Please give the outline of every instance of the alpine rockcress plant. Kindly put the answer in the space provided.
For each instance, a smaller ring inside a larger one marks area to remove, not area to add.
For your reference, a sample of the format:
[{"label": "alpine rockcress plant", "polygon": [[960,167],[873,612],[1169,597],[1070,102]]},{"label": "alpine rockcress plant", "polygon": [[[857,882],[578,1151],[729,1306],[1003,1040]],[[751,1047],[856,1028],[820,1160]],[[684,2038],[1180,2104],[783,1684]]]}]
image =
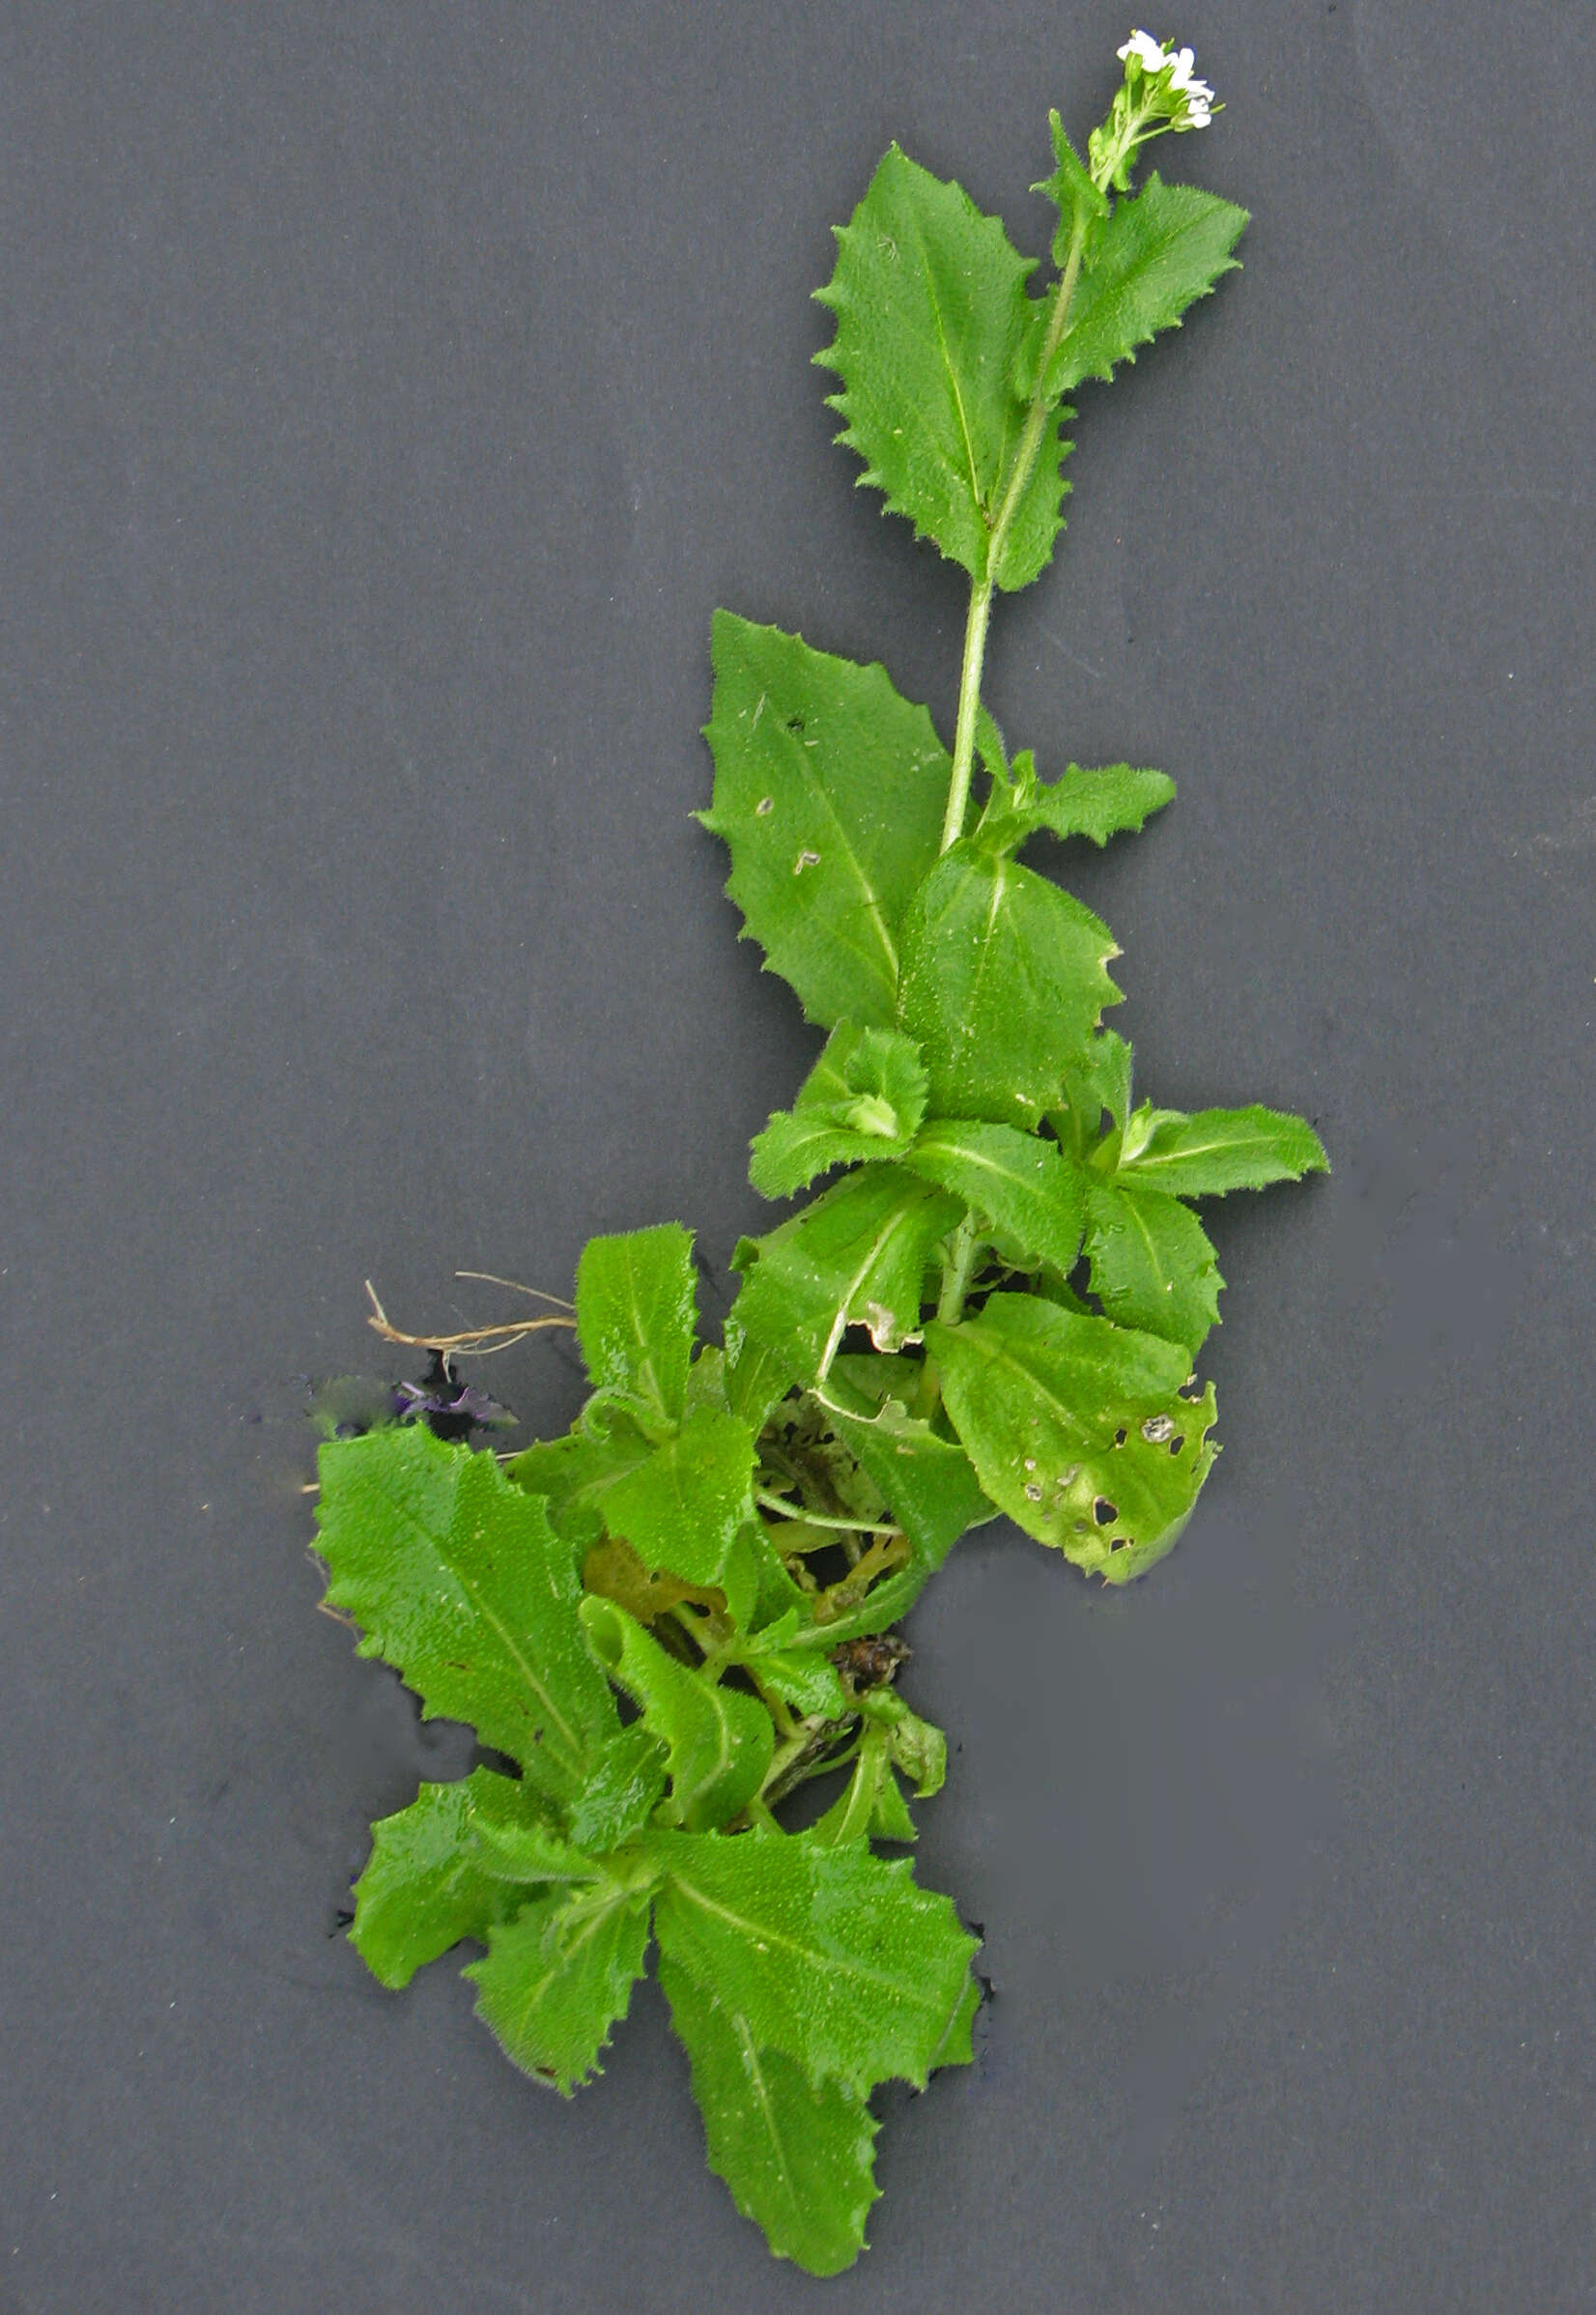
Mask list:
[{"label": "alpine rockcress plant", "polygon": [[[1108,379],[1228,272],[1245,213],[1201,189],[1130,175],[1152,137],[1206,127],[1213,102],[1190,57],[1135,33],[1121,50],[1123,83],[1081,160],[1052,114],[1055,280],[1041,297],[1001,223],[892,147],[845,228],[828,287],[841,435],[887,503],[969,574],[970,599],[953,750],[886,674],[722,611],[712,627],[714,798],[702,821],[730,850],[729,897],[827,1042],[803,1086],[754,1142],[752,1182],[773,1200],[830,1185],[733,1257],[742,1284],[721,1346],[698,1345],[691,1239],[677,1224],[590,1242],[578,1269],[575,1321],[593,1393],[569,1434],[503,1461],[407,1420],[323,1448],[319,1511],[328,1597],[436,1714],[470,1724],[491,1760],[376,1825],[351,1935],[389,1987],[467,1939],[478,2011],[515,2063],[566,2095],[592,2074],[653,1943],[716,2170],[778,2253],[826,2275],[855,2259],[873,2197],[874,2086],[971,2060],[976,1939],[888,1846],[914,1841],[910,1805],[942,1785],[947,1745],[898,1693],[896,1626],[964,1531],[1002,1513],[1085,1571],[1123,1585],[1170,1550],[1213,1462],[1214,1393],[1192,1373],[1223,1283],[1193,1202],[1325,1166],[1309,1126],[1257,1106],[1186,1115],[1132,1100],[1130,1045],[1101,1025],[1116,943],[1094,914],[1018,858],[1035,834],[1103,843],[1139,827],[1175,793],[1164,774],[1122,764],[1043,777],[1027,749],[1010,756],[981,692],[993,603],[1041,575],[1061,530],[1069,393],[1084,378]],[[823,1776],[837,1788],[819,1820],[789,1830],[784,1804]]]}]

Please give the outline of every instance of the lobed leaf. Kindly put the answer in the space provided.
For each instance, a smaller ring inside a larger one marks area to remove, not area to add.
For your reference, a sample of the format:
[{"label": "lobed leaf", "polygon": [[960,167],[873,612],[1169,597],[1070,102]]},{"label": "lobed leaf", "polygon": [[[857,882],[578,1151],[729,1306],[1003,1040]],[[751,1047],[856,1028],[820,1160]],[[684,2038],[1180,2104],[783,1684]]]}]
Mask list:
[{"label": "lobed leaf", "polygon": [[1067,1275],[1073,1266],[1081,1243],[1083,1215],[1081,1177],[1054,1143],[1008,1126],[942,1119],[926,1128],[902,1162],[955,1196],[981,1220],[983,1236],[991,1240],[1002,1258],[1027,1270],[1047,1262]]},{"label": "lobed leaf", "polygon": [[650,1835],[647,1856],[665,1874],[656,1900],[655,1928],[662,1957],[744,2017],[755,2045],[785,2052],[815,2081],[835,2080],[864,2096],[879,2080],[896,2075],[923,2086],[961,1998],[976,1942],[961,1929],[950,1901],[915,1887],[907,1864],[874,1858],[863,1841],[832,1847],[809,1834],[790,1836]]},{"label": "lobed leaf", "polygon": [[1319,1135],[1301,1118],[1254,1105],[1237,1110],[1212,1109],[1191,1115],[1154,1110],[1138,1111],[1128,1124],[1120,1158],[1121,1170],[1137,1183],[1171,1194],[1190,1197],[1224,1194],[1237,1188],[1258,1188],[1312,1171],[1328,1171],[1328,1161]]},{"label": "lobed leaf", "polygon": [[581,1350],[594,1389],[636,1401],[645,1420],[669,1426],[681,1420],[696,1328],[696,1301],[691,1235],[677,1223],[593,1239],[584,1248],[578,1267],[576,1315]]},{"label": "lobed leaf", "polygon": [[674,1821],[691,1831],[708,1831],[737,1816],[760,1788],[773,1758],[774,1733],[770,1715],[756,1698],[716,1684],[669,1655],[647,1632],[614,1603],[591,1596],[583,1603],[582,1619],[598,1655],[639,1706],[643,1727],[666,1750]]},{"label": "lobed leaf", "polygon": [[833,2080],[814,2084],[788,2055],[759,2046],[745,2015],[664,1957],[658,1972],[675,2031],[689,2055],[694,2094],[704,2121],[709,2168],[727,2184],[741,2214],[762,2227],[771,2251],[820,2277],[841,2272],[864,2247],[865,2224],[877,2192],[872,2174],[874,2139],[879,2127],[862,2095]]},{"label": "lobed leaf", "polygon": [[1025,287],[1035,265],[1012,247],[999,220],[982,214],[959,186],[936,179],[892,146],[848,225],[838,230],[839,256],[831,283],[816,296],[836,316],[836,338],[816,360],[839,375],[842,387],[828,400],[845,422],[837,439],[866,461],[861,481],[881,489],[888,504],[980,582],[989,576],[1007,589],[1025,586],[1046,565],[1063,517],[1061,412],[1050,414],[1040,455],[1010,523],[999,567],[989,570],[990,542],[1026,421],[1028,404],[1012,383],[1043,321]]},{"label": "lobed leaf", "polygon": [[492,1455],[446,1444],[417,1424],[322,1446],[318,1549],[329,1571],[327,1601],[349,1614],[363,1630],[356,1652],[387,1661],[421,1697],[424,1717],[447,1717],[472,1724],[482,1743],[519,1762],[528,1783],[564,1805],[581,1793],[593,1753],[618,1725],[609,1690],[584,1641],[577,1614],[579,1584],[569,1549],[552,1529],[540,1501],[508,1483]]},{"label": "lobed leaf", "polygon": [[1136,349],[1178,322],[1191,303],[1211,291],[1219,277],[1237,265],[1231,252],[1247,221],[1247,212],[1196,186],[1165,184],[1154,170],[1135,195],[1117,200],[1110,217],[1094,230],[1061,342],[1040,385],[1049,399],[1067,392],[1086,378],[1110,379],[1118,362],[1134,359]]},{"label": "lobed leaf", "polygon": [[773,970],[790,982],[809,1018],[827,1027],[848,1016],[866,1025],[892,1026],[898,993],[899,928],[905,904],[937,854],[952,765],[926,709],[902,699],[880,665],[861,666],[812,648],[800,638],[718,611],[712,624],[713,703],[706,734],[716,764],[712,806],[700,818],[730,848],[732,871],[727,889]]},{"label": "lobed leaf", "polygon": [[930,1078],[932,1118],[967,1118],[1030,1129],[1057,1102],[1066,1067],[1088,1043],[1104,1006],[1120,999],[1105,964],[1119,951],[1106,927],[1079,902],[1015,862],[984,857],[967,841],[955,843],[926,877],[909,909],[904,928],[900,1024],[921,1045]]},{"label": "lobed leaf", "polygon": [[750,1336],[774,1346],[811,1382],[825,1375],[850,1323],[866,1325],[879,1349],[895,1350],[919,1327],[925,1268],[932,1246],[959,1221],[957,1203],[928,1184],[894,1164],[862,1167],[774,1231],[755,1241],[741,1241],[732,1261],[744,1279],[733,1315]]},{"label": "lobed leaf", "polygon": [[927,1324],[926,1348],[939,1361],[945,1404],[988,1495],[1026,1531],[1109,1582],[1122,1583],[1142,1572],[1173,1546],[1217,1450],[1204,1441],[1214,1417],[1211,1386],[1195,1402],[1178,1395],[1190,1366],[1183,1347],[1027,1295],[990,1296],[980,1315],[955,1326]]},{"label": "lobed leaf", "polygon": [[1174,1196],[1121,1181],[1092,1184],[1087,1190],[1085,1242],[1092,1289],[1109,1316],[1123,1326],[1142,1330],[1180,1344],[1192,1358],[1218,1319],[1218,1294],[1223,1285],[1213,1247],[1197,1217]]},{"label": "lobed leaf", "polygon": [[511,1920],[489,1929],[487,1957],[464,1970],[477,1986],[476,2010],[514,2063],[527,2073],[553,2084],[565,2097],[594,2073],[613,2024],[626,2015],[633,1986],[641,1973],[648,1945],[649,1918],[647,1895],[608,1879],[574,1895],[560,1890],[532,1900]]}]

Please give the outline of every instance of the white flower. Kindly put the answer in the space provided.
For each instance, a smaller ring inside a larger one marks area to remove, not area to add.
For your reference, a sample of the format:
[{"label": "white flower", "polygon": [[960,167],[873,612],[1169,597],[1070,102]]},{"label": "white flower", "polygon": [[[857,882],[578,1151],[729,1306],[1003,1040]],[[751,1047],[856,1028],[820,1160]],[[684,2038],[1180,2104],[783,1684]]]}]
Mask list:
[{"label": "white flower", "polygon": [[1160,71],[1167,61],[1162,44],[1153,40],[1145,31],[1135,29],[1126,43],[1115,52],[1120,60],[1128,62],[1133,59],[1149,76]]}]

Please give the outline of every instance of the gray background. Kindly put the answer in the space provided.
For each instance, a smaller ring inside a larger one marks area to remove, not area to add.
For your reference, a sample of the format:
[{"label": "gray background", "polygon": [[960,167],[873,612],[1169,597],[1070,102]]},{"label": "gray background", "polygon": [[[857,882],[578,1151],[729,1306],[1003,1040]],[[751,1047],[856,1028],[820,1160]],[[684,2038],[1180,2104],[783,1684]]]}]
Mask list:
[{"label": "gray background", "polygon": [[[1140,1590],[1105,1597],[1003,1528],[964,1546],[915,1618],[908,1691],[962,1746],[925,1828],[920,1872],[987,1928],[982,2063],[889,2108],[871,2253],[832,2286],[776,2268],[712,2179],[659,1997],[641,1994],[601,2081],[566,2107],[503,2064],[448,1965],[386,1996],[333,1931],[368,1820],[465,1758],[314,1606],[301,1377],[384,1365],[361,1321],[364,1276],[414,1327],[496,1314],[462,1264],[564,1288],[585,1234],[680,1215],[717,1268],[758,1215],[744,1146],[813,1050],[789,996],[736,941],[719,851],[686,817],[706,796],[707,617],[718,602],[889,667],[950,726],[963,605],[958,576],[854,490],[812,369],[830,239],[891,135],[1042,245],[1046,104],[1083,132],[1109,98],[1126,11],[992,1],[600,7],[17,0],[0,22],[4,614],[4,1441],[0,2307],[8,2315],[586,2310],[1004,2307],[1099,2315],[1591,2308],[1590,1422],[1585,1401],[1596,800],[1589,758],[1589,194],[1596,19],[1581,10],[1403,0],[1191,0],[1176,20],[1229,109],[1159,160],[1252,207],[1244,269],[1114,389],[1083,392],[1062,563],[999,618],[989,691],[1014,744],[1167,765],[1181,800],[1139,843],[1058,867],[1116,926],[1143,1084],[1167,1101],[1272,1100],[1319,1120],[1337,1174],[1218,1215],[1228,1322],[1211,1349],[1228,1451],[1180,1552]],[[544,1344],[491,1371],[531,1423],[561,1427],[578,1398],[570,1358]]]}]

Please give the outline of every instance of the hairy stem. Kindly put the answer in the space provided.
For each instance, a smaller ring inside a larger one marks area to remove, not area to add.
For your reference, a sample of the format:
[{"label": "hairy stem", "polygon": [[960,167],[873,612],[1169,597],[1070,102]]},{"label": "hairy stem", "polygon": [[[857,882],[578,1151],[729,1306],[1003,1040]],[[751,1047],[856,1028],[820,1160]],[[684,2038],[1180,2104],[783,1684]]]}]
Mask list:
[{"label": "hairy stem", "polygon": [[1037,386],[999,509],[988,537],[984,577],[973,582],[965,635],[952,774],[940,849],[945,853],[963,834],[974,761],[976,724],[981,699],[982,674],[997,568],[1011,529],[1031,475],[1052,402],[1042,391],[1046,372],[1062,340],[1080,270],[1085,229],[1084,221],[1077,221],[1057,289],[1039,363]]}]

